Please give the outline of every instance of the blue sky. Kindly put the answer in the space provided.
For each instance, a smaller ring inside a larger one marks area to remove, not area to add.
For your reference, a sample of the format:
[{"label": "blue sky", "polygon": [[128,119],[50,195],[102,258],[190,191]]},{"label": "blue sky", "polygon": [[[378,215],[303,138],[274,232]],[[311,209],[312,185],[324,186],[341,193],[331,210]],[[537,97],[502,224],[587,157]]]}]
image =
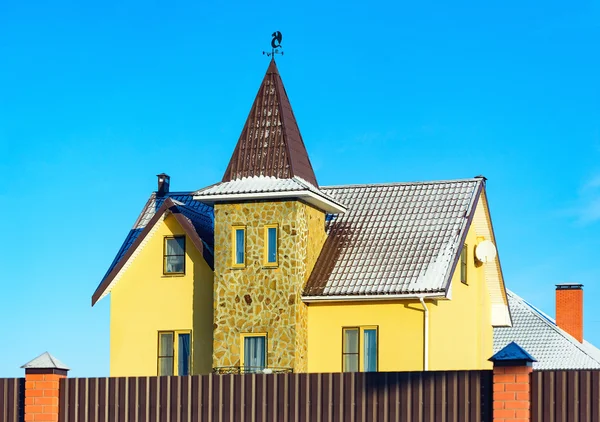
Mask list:
[{"label": "blue sky", "polygon": [[269,61],[261,55],[275,29],[282,32],[285,56],[277,62],[321,186],[334,184],[462,178],[483,174],[488,178],[488,194],[506,283],[511,289],[553,316],[555,283],[569,281],[585,283],[585,337],[600,347],[600,261],[598,257],[600,218],[600,1],[517,1],[329,2],[145,1],[6,1],[0,2],[0,198],[4,216],[0,249],[0,319],[0,376],[21,376],[20,365],[47,350],[72,367],[72,376],[108,376],[109,300],[90,308],[91,296],[156,183],[155,174],[165,171],[172,176],[172,190],[193,190],[220,180]]}]

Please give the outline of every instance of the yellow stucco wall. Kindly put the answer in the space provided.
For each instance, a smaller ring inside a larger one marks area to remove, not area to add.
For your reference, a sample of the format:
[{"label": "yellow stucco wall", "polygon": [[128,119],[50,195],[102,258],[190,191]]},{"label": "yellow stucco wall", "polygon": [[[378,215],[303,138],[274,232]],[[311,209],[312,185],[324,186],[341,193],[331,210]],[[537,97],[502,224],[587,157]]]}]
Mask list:
[{"label": "yellow stucco wall", "polygon": [[192,330],[192,373],[210,373],[212,366],[212,290],[213,272],[186,235],[186,274],[182,276],[163,276],[163,245],[165,236],[184,235],[184,231],[173,216],[169,214],[158,226],[111,292],[110,345],[110,376],[148,376],[157,374],[157,351],[158,331],[181,330]]},{"label": "yellow stucco wall", "polygon": [[468,286],[460,282],[460,267],[457,266],[452,282],[451,300],[442,300],[427,305],[430,310],[430,354],[429,365],[432,370],[492,369],[492,364],[487,360],[492,356],[493,344],[493,328],[491,324],[491,304],[483,267],[475,264],[474,255],[474,249],[478,239],[472,226],[467,235],[466,243],[468,248]]},{"label": "yellow stucco wall", "polygon": [[[423,370],[424,311],[419,301],[371,301],[365,302],[313,303],[308,305],[308,372],[338,372],[342,370],[342,327],[378,325],[378,371],[400,371]],[[451,300],[426,301],[430,314],[429,351],[429,370],[485,369],[492,368],[487,360],[492,354],[491,306],[482,268],[475,265],[473,257],[473,248],[476,243],[475,231],[470,229],[466,241],[469,249],[468,286],[460,282],[460,268],[458,264],[453,278]]]}]

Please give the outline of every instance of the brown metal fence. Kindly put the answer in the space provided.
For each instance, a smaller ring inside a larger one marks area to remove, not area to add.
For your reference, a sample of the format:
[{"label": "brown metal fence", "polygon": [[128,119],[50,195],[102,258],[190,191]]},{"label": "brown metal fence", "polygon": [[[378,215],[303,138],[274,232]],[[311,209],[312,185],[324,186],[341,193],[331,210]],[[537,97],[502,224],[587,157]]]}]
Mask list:
[{"label": "brown metal fence", "polygon": [[301,421],[328,422],[438,422],[491,422],[492,392],[492,371],[447,371],[438,372],[327,374],[214,375],[179,377],[158,377],[63,379],[60,383],[60,406],[59,413],[61,422],[159,422],[213,421],[228,422],[297,422]]},{"label": "brown metal fence", "polygon": [[25,382],[24,378],[6,378],[4,379],[0,379],[0,421],[5,422],[20,422],[24,421],[24,404]]},{"label": "brown metal fence", "polygon": [[565,370],[561,371],[536,371],[532,373],[531,394],[531,422],[593,422],[600,421],[600,371],[594,370]]}]

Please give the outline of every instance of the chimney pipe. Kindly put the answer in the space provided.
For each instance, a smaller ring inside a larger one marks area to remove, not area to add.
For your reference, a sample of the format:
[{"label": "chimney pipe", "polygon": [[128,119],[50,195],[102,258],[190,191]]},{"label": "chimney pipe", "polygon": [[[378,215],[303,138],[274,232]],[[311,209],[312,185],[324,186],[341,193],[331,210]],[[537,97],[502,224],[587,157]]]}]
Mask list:
[{"label": "chimney pipe", "polygon": [[158,181],[158,185],[157,196],[162,198],[165,194],[169,193],[170,180],[170,176],[164,173],[162,173],[157,175]]},{"label": "chimney pipe", "polygon": [[583,284],[573,283],[562,283],[556,285],[556,322],[558,327],[570,334],[581,343],[583,342]]}]

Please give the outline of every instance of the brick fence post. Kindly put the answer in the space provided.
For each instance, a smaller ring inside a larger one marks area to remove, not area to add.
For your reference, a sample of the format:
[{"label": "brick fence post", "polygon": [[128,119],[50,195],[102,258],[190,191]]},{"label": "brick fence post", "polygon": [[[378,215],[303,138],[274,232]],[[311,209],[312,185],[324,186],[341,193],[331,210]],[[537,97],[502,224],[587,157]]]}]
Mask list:
[{"label": "brick fence post", "polygon": [[512,342],[489,359],[494,363],[493,372],[493,422],[530,422],[531,397],[530,390],[532,363],[536,361],[532,356],[514,342]]},{"label": "brick fence post", "polygon": [[33,421],[59,422],[59,381],[67,376],[68,367],[47,352],[46,352],[20,367],[25,369],[25,407],[24,416],[26,422]]}]

